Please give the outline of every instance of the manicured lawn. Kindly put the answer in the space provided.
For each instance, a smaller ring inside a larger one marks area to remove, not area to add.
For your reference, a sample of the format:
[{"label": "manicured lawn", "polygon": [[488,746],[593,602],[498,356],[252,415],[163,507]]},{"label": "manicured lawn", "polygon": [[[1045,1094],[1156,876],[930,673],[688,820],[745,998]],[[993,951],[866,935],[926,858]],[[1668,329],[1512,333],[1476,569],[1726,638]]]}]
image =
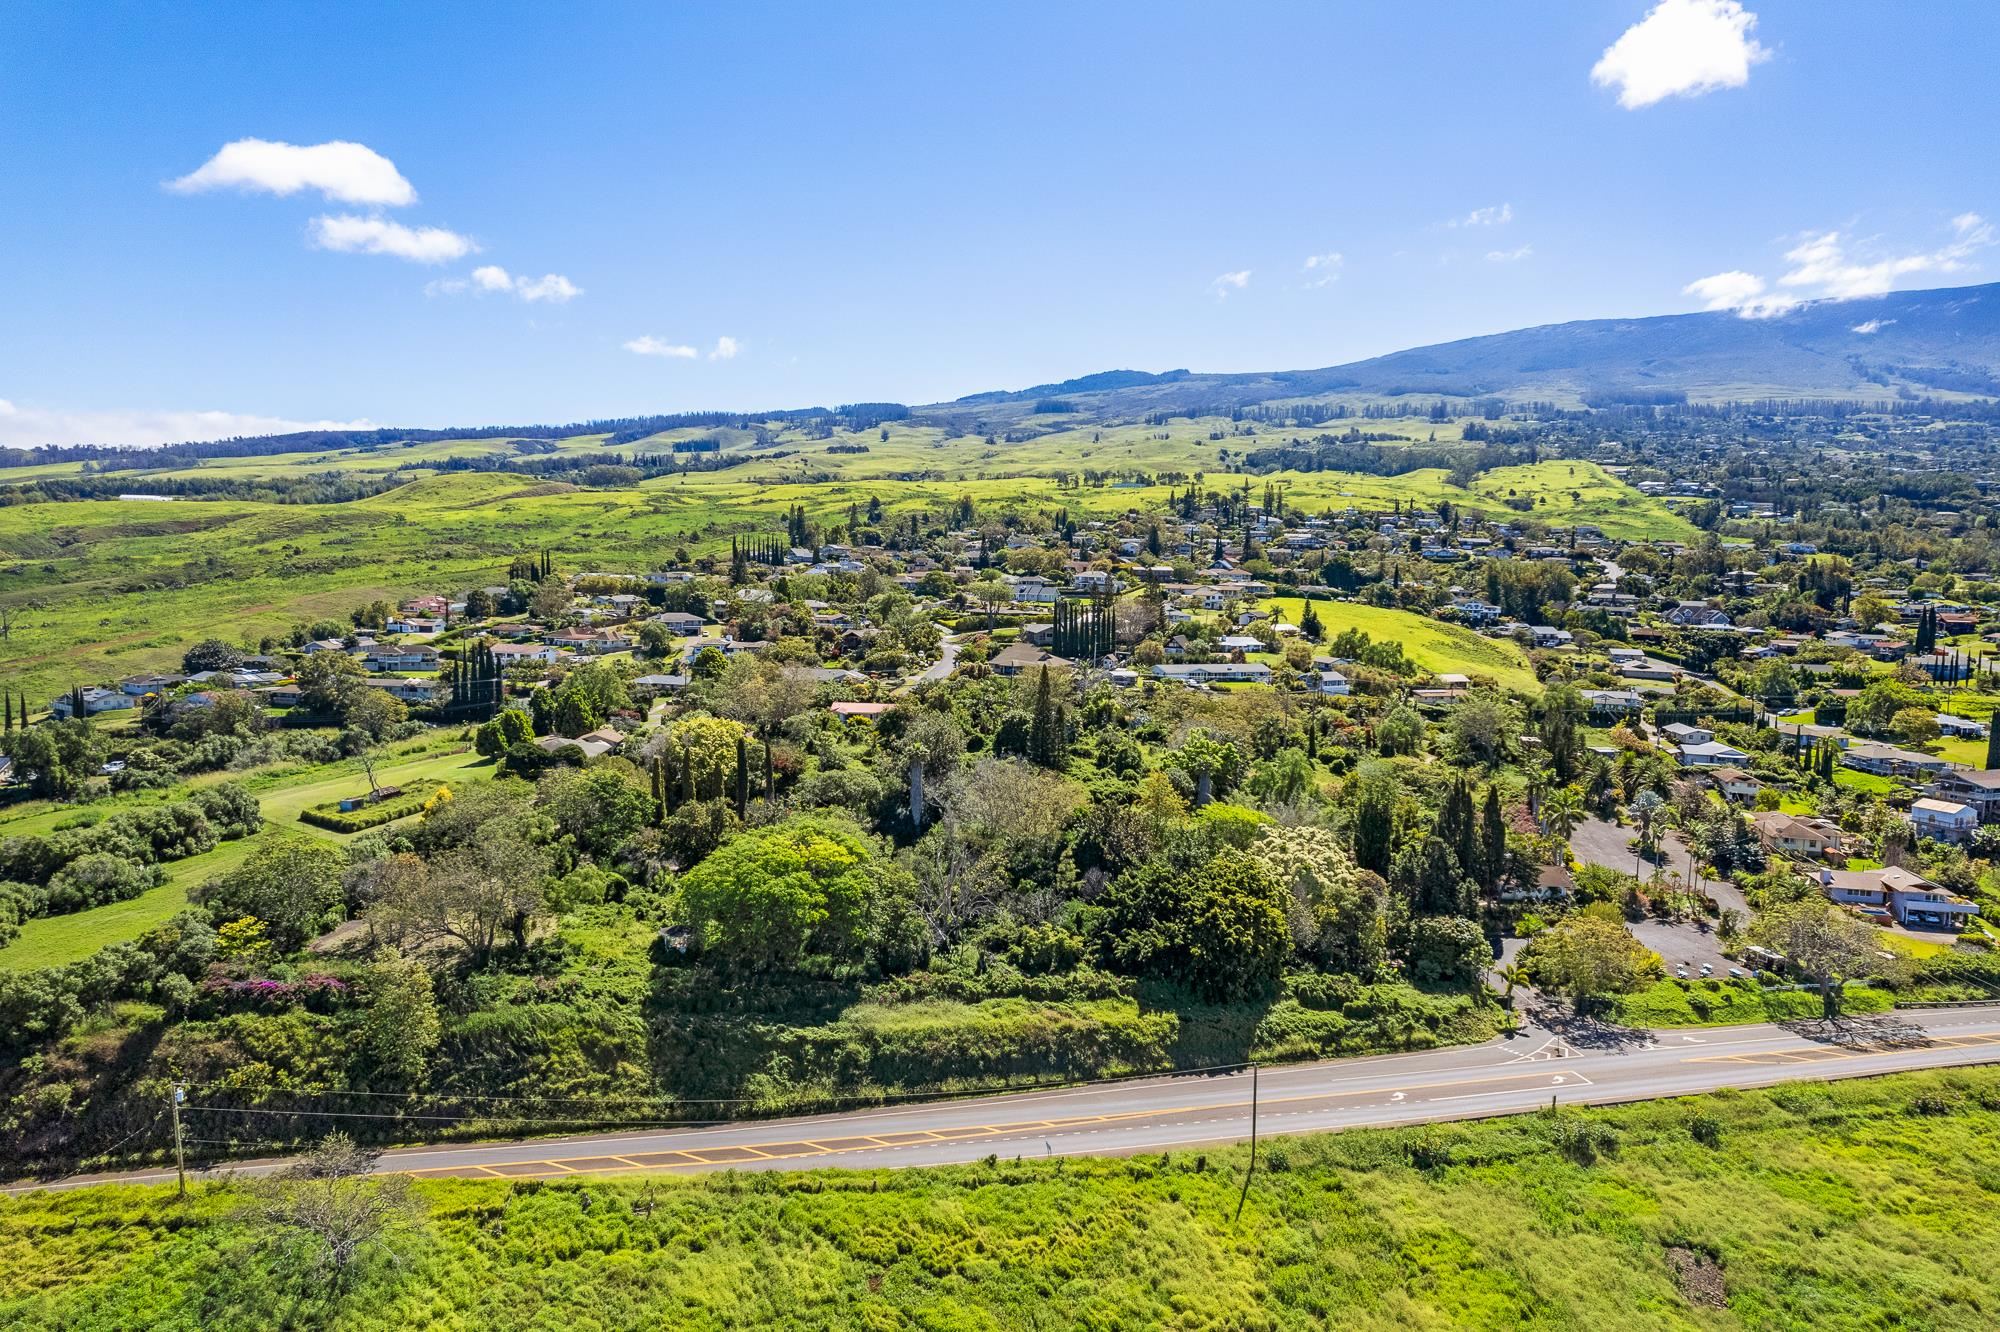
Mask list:
[{"label": "manicured lawn", "polygon": [[[1436,1332],[1448,1329],[1787,1330],[1972,1332],[2000,1322],[2000,1208],[2000,1069],[1986,1067],[1433,1126],[1266,1139],[1246,1194],[1241,1146],[1054,1162],[996,1156],[979,1165],[920,1170],[419,1181],[417,1229],[363,1263],[343,1296],[291,1265],[228,1180],[199,1180],[183,1204],[170,1187],[102,1187],[0,1200],[0,1322],[21,1332],[336,1327],[353,1332],[635,1328],[740,1329],[1353,1329]],[[1710,1263],[1706,1283],[1676,1274]]]},{"label": "manicured lawn", "polygon": [[[1510,640],[1486,638],[1460,625],[1443,623],[1412,612],[1376,607],[1354,602],[1315,600],[1311,603],[1323,626],[1327,640],[1350,628],[1361,629],[1377,642],[1397,642],[1411,659],[1429,671],[1489,677],[1506,688],[1536,694],[1540,688],[1521,648]],[[1300,597],[1279,597],[1259,603],[1290,624],[1298,625],[1306,602]]]},{"label": "manicured lawn", "polygon": [[[308,834],[343,842],[354,836],[308,825],[297,817],[308,806],[367,791],[367,780],[358,763],[350,761],[249,782],[259,799],[266,826],[261,833],[167,865],[168,881],[130,900],[63,915],[27,921],[14,941],[0,950],[0,970],[27,969],[79,961],[106,945],[135,938],[171,917],[186,904],[189,889],[240,864],[260,842],[271,837]],[[439,784],[461,785],[491,779],[494,764],[463,745],[435,751],[419,743],[410,757],[376,763],[377,782],[427,794]],[[41,831],[78,811],[67,807],[40,811],[20,822]],[[10,823],[4,830],[10,834],[20,830]]]}]

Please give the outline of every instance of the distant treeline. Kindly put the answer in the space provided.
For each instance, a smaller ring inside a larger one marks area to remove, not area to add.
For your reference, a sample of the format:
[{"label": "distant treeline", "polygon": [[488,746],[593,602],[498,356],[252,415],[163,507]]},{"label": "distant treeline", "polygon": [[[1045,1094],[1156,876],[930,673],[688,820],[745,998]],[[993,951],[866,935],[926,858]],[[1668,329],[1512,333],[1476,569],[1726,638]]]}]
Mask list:
[{"label": "distant treeline", "polygon": [[[566,453],[532,457],[497,455],[455,457],[437,461],[405,463],[397,471],[435,470],[445,472],[506,472],[594,487],[627,486],[659,475],[720,471],[746,460],[740,455],[732,456],[719,453],[719,440],[697,440],[675,445],[676,452],[648,452],[629,455],[612,452]],[[682,444],[705,444],[709,447],[681,452]],[[762,458],[785,455],[762,454]]]},{"label": "distant treeline", "polygon": [[1492,443],[1479,446],[1415,444],[1388,447],[1330,435],[1319,435],[1309,442],[1292,441],[1280,446],[1251,451],[1244,456],[1244,469],[1254,473],[1277,471],[1346,471],[1381,476],[1396,476],[1423,469],[1440,469],[1451,473],[1458,484],[1490,469],[1537,461],[1538,455],[1534,447],[1514,448]]},{"label": "distant treeline", "polygon": [[340,503],[372,497],[407,482],[407,477],[334,471],[325,473],[263,478],[149,476],[142,478],[99,475],[53,477],[0,487],[0,507],[30,503],[114,499],[124,494],[193,499],[235,499],[284,504],[317,504]]},{"label": "distant treeline", "polygon": [[404,444],[457,440],[513,439],[549,441],[595,434],[623,437],[616,442],[629,442],[664,432],[683,429],[753,428],[770,422],[792,425],[823,423],[853,430],[867,430],[888,421],[909,419],[912,411],[904,404],[878,402],[751,413],[701,412],[594,420],[558,425],[471,427],[435,429],[320,430],[175,444],[164,448],[102,445],[44,445],[31,448],[0,448],[0,468],[72,462],[108,464],[114,467],[156,467],[186,465],[202,459],[250,457],[327,450],[384,448]]}]

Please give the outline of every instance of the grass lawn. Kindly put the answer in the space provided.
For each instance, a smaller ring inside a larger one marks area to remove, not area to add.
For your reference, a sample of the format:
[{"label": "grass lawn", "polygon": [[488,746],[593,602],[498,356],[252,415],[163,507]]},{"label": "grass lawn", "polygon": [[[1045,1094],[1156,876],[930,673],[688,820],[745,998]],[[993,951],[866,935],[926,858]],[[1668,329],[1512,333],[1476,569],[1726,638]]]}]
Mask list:
[{"label": "grass lawn", "polygon": [[1842,766],[1836,768],[1834,778],[1835,784],[1855,790],[1878,795],[1887,795],[1895,789],[1896,783],[1893,778],[1863,772]]},{"label": "grass lawn", "polygon": [[[106,945],[132,939],[170,918],[186,904],[189,889],[209,878],[230,871],[270,837],[307,834],[343,842],[354,836],[303,823],[298,813],[309,806],[367,791],[366,777],[357,762],[347,760],[315,768],[260,777],[253,774],[246,783],[258,796],[266,827],[261,833],[167,865],[167,882],[130,900],[24,923],[18,937],[0,951],[0,970],[17,970],[78,962]],[[440,782],[456,786],[491,779],[494,764],[457,741],[440,751],[434,738],[408,747],[408,756],[376,763],[377,782],[427,794]],[[0,829],[8,835],[31,827],[38,832],[79,812],[71,807],[32,811],[19,822]],[[205,774],[203,781],[230,777],[226,774]]]},{"label": "grass lawn", "polygon": [[1247,1150],[1233,1146],[1120,1159],[1005,1160],[937,1169],[418,1182],[416,1229],[362,1264],[344,1294],[286,1262],[227,1179],[199,1181],[183,1205],[168,1187],[110,1186],[0,1200],[0,1322],[21,1332],[336,1327],[354,1332],[547,1329],[1265,1329],[1615,1329],[1636,1332],[1739,1328],[1972,1332],[2000,1321],[2000,1267],[1984,1259],[2000,1246],[2000,1069],[1987,1067],[1403,1129],[1266,1139],[1238,1218]]},{"label": "grass lawn", "polygon": [[[1377,641],[1398,642],[1409,658],[1429,671],[1489,677],[1508,689],[1534,694],[1541,689],[1520,647],[1510,640],[1486,638],[1462,626],[1440,622],[1412,612],[1376,607],[1360,603],[1314,600],[1312,604],[1328,639],[1350,628],[1361,629]],[[1284,623],[1298,624],[1306,601],[1298,597],[1279,597],[1259,603],[1275,615],[1282,614]]]},{"label": "grass lawn", "polygon": [[[1636,993],[1614,999],[1614,1019],[1625,1026],[1671,1028],[1773,1022],[1819,1017],[1823,1008],[1818,995],[1806,991],[1769,989],[1722,979],[1680,981],[1668,978]],[[1846,990],[1843,1010],[1850,1013],[1884,1012],[1893,1007],[1893,997],[1888,991],[1858,986]]]}]

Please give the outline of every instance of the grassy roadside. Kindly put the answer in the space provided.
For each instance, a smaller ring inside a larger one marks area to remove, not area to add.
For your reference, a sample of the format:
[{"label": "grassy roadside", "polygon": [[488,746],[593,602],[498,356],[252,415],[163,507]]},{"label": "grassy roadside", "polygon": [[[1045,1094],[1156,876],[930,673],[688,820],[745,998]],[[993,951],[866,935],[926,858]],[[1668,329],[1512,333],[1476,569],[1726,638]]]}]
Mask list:
[{"label": "grassy roadside", "polygon": [[[1638,1028],[1668,1028],[1733,1025],[1815,1019],[1822,1015],[1820,998],[1810,991],[1769,989],[1723,980],[1681,980],[1667,979],[1635,993],[1614,998],[1612,1019],[1623,1025]],[[1851,1014],[1886,1012],[1893,1007],[1894,996],[1884,989],[1856,986],[1846,990],[1844,1011]]]},{"label": "grassy roadside", "polygon": [[163,1188],[113,1187],[0,1201],[0,1324],[23,1329],[342,1327],[348,1329],[1123,1328],[1990,1328],[2000,1316],[2000,1274],[1984,1258],[2000,1239],[2000,1069],[1978,1068],[1439,1126],[1267,1140],[1240,1222],[1241,1148],[1125,1159],[989,1162],[946,1169],[566,1181],[429,1181],[416,1186],[425,1217],[391,1259],[371,1260],[344,1298],[280,1265],[279,1251],[237,1214],[243,1198],[230,1183],[202,1183],[183,1207]]}]

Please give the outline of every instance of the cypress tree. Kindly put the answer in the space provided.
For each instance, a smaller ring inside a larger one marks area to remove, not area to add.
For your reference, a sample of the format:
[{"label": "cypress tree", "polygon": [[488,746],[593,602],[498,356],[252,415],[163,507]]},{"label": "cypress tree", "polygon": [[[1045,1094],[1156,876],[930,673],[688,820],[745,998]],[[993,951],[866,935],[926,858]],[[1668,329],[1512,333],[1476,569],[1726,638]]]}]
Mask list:
[{"label": "cypress tree", "polygon": [[1506,867],[1506,827],[1497,783],[1488,784],[1482,814],[1480,831],[1482,846],[1481,863],[1478,870],[1481,887],[1490,888],[1497,884]]},{"label": "cypress tree", "polygon": [[2000,725],[1989,722],[1985,766],[1989,770],[2000,768]]},{"label": "cypress tree", "polygon": [[749,775],[747,739],[739,734],[737,741],[736,804],[739,819],[747,820],[749,793]]},{"label": "cypress tree", "polygon": [[1049,671],[1044,667],[1039,673],[1039,678],[1030,735],[1030,759],[1037,764],[1046,767],[1060,767],[1062,749]]}]

